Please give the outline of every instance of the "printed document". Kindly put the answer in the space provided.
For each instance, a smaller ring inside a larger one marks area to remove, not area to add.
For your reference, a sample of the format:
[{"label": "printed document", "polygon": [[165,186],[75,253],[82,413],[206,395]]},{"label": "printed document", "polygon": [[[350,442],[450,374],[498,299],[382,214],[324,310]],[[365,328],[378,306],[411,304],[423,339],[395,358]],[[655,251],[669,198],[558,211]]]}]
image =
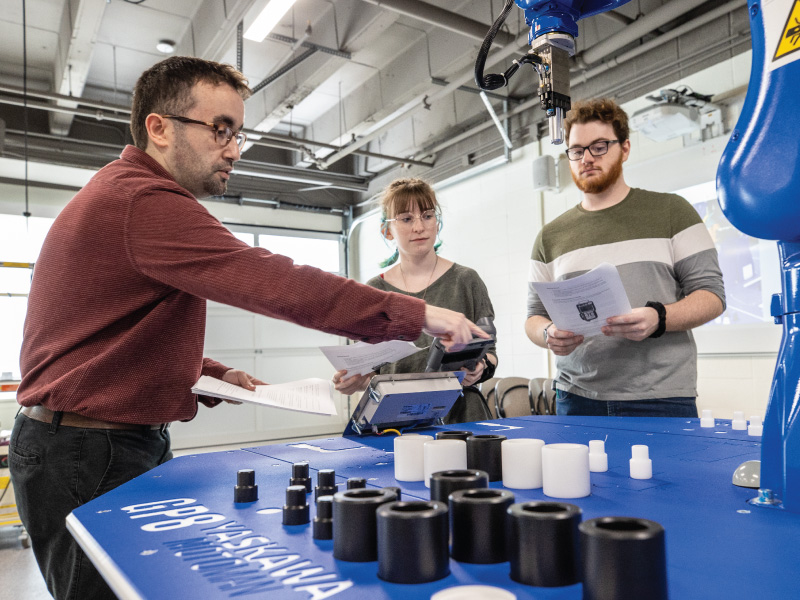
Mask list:
[{"label": "printed document", "polygon": [[632,309],[616,267],[608,263],[602,263],[590,271],[571,279],[555,282],[538,282],[532,284],[544,305],[556,328],[587,337],[601,335],[601,327],[605,325],[608,318],[630,313]]},{"label": "printed document", "polygon": [[270,385],[257,385],[255,391],[250,391],[238,386],[207,376],[201,376],[191,391],[196,394],[225,399],[252,403],[295,411],[326,415],[337,415],[332,393],[333,389],[331,381],[319,378],[311,378],[287,383]]},{"label": "printed document", "polygon": [[357,374],[365,375],[385,364],[394,362],[421,350],[412,343],[398,340],[394,340],[373,344],[361,342],[355,344],[342,346],[326,346],[320,348],[336,370],[347,370],[347,377]]}]

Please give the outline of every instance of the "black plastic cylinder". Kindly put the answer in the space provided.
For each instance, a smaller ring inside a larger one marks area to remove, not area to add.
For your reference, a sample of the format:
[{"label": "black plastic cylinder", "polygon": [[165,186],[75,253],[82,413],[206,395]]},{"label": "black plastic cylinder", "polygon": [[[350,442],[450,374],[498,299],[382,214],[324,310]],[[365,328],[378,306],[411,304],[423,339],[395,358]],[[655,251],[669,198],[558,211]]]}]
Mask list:
[{"label": "black plastic cylinder", "polygon": [[488,488],[489,476],[485,471],[475,470],[448,470],[432,473],[430,481],[430,494],[431,500],[442,502],[447,506],[449,495],[453,492],[464,489],[473,489]]},{"label": "black plastic cylinder", "polygon": [[658,523],[644,519],[628,517],[602,517],[585,521],[579,525],[582,559],[583,600],[668,600],[664,528]]},{"label": "black plastic cylinder", "polygon": [[333,554],[336,559],[355,562],[367,562],[377,560],[377,539],[376,510],[381,504],[396,501],[396,495],[393,491],[384,489],[354,489],[336,493],[333,499]]},{"label": "black plastic cylinder", "polygon": [[318,471],[318,484],[315,488],[315,502],[320,496],[334,495],[337,491],[335,475],[335,469],[322,469]]},{"label": "black plastic cylinder", "polygon": [[242,469],[237,472],[237,483],[234,488],[234,503],[244,503],[253,502],[258,499],[258,487],[255,483],[255,474],[253,469]]},{"label": "black plastic cylinder", "polygon": [[309,476],[309,467],[308,463],[293,463],[292,468],[292,475],[290,479],[290,485],[303,485],[306,489],[306,493],[311,493],[311,479]]},{"label": "black plastic cylinder", "polygon": [[450,496],[449,501],[451,543],[451,556],[457,561],[470,563],[487,564],[508,561],[507,554],[506,513],[508,508],[514,501],[514,494],[506,490],[484,488],[454,491]]},{"label": "black plastic cylinder", "polygon": [[313,520],[312,529],[313,539],[322,540],[328,540],[332,539],[332,508],[333,496],[322,496],[317,499],[317,513]]},{"label": "black plastic cylinder", "polygon": [[283,525],[300,525],[309,523],[309,506],[306,500],[306,489],[304,485],[293,485],[286,488],[286,503],[283,508],[283,516],[282,521]]},{"label": "black plastic cylinder", "polygon": [[503,441],[507,439],[506,436],[487,434],[473,435],[467,438],[467,465],[468,469],[474,469],[486,471],[488,473],[490,482],[499,481],[502,479],[502,462],[501,445]]},{"label": "black plastic cylinder", "polygon": [[508,547],[511,579],[524,584],[539,587],[554,587],[571,585],[580,582],[580,541],[578,527],[581,521],[581,509],[575,505],[558,502],[533,501],[512,505],[508,510]]},{"label": "black plastic cylinder", "polygon": [[448,532],[447,504],[434,501],[416,501],[414,502],[392,502],[381,505],[376,511],[378,548],[378,575],[381,579],[395,583],[425,583],[445,578],[449,573]]},{"label": "black plastic cylinder", "polygon": [[346,485],[346,489],[350,490],[351,489],[359,489],[366,488],[366,478],[360,478],[352,477],[347,479]]},{"label": "black plastic cylinder", "polygon": [[462,440],[466,442],[467,438],[473,435],[473,432],[469,431],[455,430],[449,431],[441,431],[436,433],[435,439],[458,439]]}]

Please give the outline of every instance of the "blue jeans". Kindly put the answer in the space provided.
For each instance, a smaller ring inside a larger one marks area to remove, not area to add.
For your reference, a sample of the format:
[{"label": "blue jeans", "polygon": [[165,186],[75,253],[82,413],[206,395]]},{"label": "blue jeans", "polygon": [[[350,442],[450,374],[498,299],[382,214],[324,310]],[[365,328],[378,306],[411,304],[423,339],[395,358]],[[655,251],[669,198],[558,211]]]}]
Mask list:
[{"label": "blue jeans", "polygon": [[556,396],[556,415],[602,416],[655,417],[675,417],[698,418],[696,398],[690,397],[674,397],[657,399],[618,401],[595,400],[557,389]]},{"label": "blue jeans", "polygon": [[158,429],[112,430],[58,426],[33,420],[19,413],[14,423],[9,450],[9,466],[21,520],[29,533],[35,557],[51,594],[57,600],[117,599],[66,528],[65,519],[70,512],[85,503],[140,475],[171,458],[169,433]]}]

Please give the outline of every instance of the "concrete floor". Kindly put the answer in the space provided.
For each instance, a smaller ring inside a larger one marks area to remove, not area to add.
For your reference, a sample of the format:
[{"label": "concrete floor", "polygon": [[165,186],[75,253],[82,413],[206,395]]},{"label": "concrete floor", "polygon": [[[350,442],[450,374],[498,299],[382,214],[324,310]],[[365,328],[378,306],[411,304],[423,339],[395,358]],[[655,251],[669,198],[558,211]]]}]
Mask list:
[{"label": "concrete floor", "polygon": [[38,568],[31,547],[23,548],[19,539],[21,527],[2,527],[0,531],[0,597],[9,600],[52,600]]}]

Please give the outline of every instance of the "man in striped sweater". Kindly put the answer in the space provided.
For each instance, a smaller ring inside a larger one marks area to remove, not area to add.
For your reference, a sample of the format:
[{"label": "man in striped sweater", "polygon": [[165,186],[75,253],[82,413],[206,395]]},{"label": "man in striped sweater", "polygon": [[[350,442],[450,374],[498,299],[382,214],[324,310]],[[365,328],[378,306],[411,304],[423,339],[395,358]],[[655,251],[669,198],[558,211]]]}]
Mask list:
[{"label": "man in striped sweater", "polygon": [[[621,170],[631,151],[627,115],[617,104],[607,98],[576,103],[566,117],[567,152],[574,182],[583,193],[582,202],[543,227],[534,244],[530,267],[526,334],[537,345],[554,351],[558,371],[554,383],[557,394],[557,415],[659,416],[696,417],[696,347],[690,330],[720,315],[725,309],[725,294],[716,250],[708,232],[694,208],[682,197],[628,187]],[[630,314],[609,318],[600,335],[587,338],[555,327],[531,283],[565,280],[587,272],[604,261],[616,265],[633,309]]]}]

